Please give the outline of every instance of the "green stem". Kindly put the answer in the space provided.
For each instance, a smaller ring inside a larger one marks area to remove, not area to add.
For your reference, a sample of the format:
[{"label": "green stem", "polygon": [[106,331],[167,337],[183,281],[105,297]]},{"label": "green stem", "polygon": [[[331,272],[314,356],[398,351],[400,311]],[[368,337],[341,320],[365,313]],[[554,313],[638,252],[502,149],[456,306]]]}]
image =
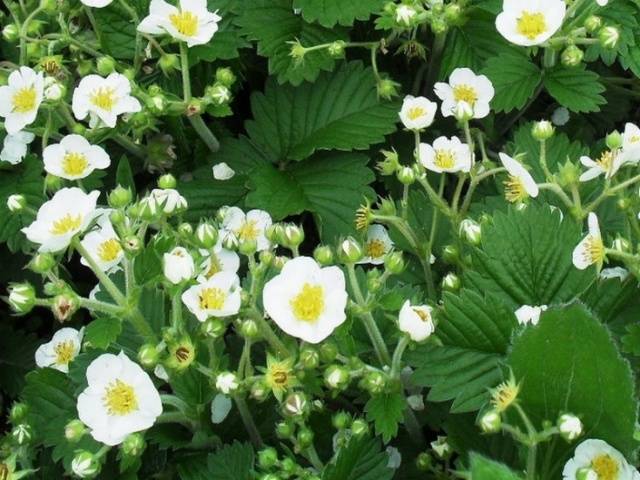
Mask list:
[{"label": "green stem", "polygon": [[143,160],[146,156],[143,148],[136,144],[129,138],[123,135],[114,135],[111,139],[119,145],[130,153]]},{"label": "green stem", "polygon": [[192,99],[192,95],[190,77],[189,68],[188,47],[185,42],[180,42],[181,71],[182,75],[183,91],[183,98],[186,104]]},{"label": "green stem", "polygon": [[77,238],[72,243],[74,247],[78,252],[87,262],[100,282],[104,287],[112,298],[122,307],[127,307],[127,299],[125,296],[115,284],[98,265],[94,258],[92,256],[81,243]]},{"label": "green stem", "polygon": [[320,472],[324,469],[324,465],[320,458],[314,445],[313,444],[306,449],[307,458],[310,462],[314,468]]},{"label": "green stem", "polygon": [[92,11],[90,7],[84,6],[84,10],[90,24],[96,35],[96,38],[99,44],[102,45],[102,38],[101,31],[98,24],[97,23]]},{"label": "green stem", "polygon": [[26,43],[27,31],[30,23],[36,16],[42,12],[44,8],[42,4],[38,5],[25,20],[20,29],[20,46],[19,61],[21,66],[26,65],[27,63],[27,47]]},{"label": "green stem", "polygon": [[285,356],[290,356],[290,352],[286,346],[275,333],[269,324],[263,316],[256,310],[251,312],[250,312],[252,316],[258,325],[259,328],[262,335],[269,344],[274,351],[282,353]]},{"label": "green stem", "polygon": [[484,179],[502,172],[507,170],[503,167],[493,169],[489,170],[477,176],[472,178],[469,188],[467,192],[460,211],[461,216],[464,216],[469,208],[474,193],[476,188]]},{"label": "green stem", "polygon": [[547,190],[555,193],[570,210],[573,210],[574,206],[573,202],[559,185],[552,183],[544,183],[542,184],[538,184],[539,190]]},{"label": "green stem", "polygon": [[547,160],[547,155],[546,140],[542,140],[540,143],[540,163],[546,178],[547,182],[551,182],[552,179],[552,175],[548,167]]},{"label": "green stem", "polygon": [[436,34],[434,38],[429,65],[428,72],[426,78],[425,92],[431,93],[431,89],[434,85],[437,72],[440,66],[440,59],[445,46],[447,36],[447,32]]},{"label": "green stem", "polygon": [[122,307],[104,302],[99,301],[86,298],[80,298],[80,303],[81,307],[85,308],[92,311],[109,314],[115,317],[120,317],[124,312]]},{"label": "green stem", "polygon": [[400,339],[397,345],[393,355],[392,362],[392,366],[390,374],[391,377],[394,378],[400,374],[401,365],[402,357],[406,349],[410,342],[410,338],[406,335],[403,335]]},{"label": "green stem", "polygon": [[193,115],[187,117],[196,132],[204,142],[212,153],[214,153],[220,150],[220,144],[217,138],[211,131],[205,123],[200,115]]},{"label": "green stem", "polygon": [[249,436],[251,441],[255,448],[260,449],[263,447],[263,442],[259,432],[245,400],[239,395],[232,395],[238,409],[240,416]]},{"label": "green stem", "polygon": [[637,175],[619,184],[612,188],[606,188],[603,192],[598,198],[588,205],[585,208],[584,214],[594,211],[607,197],[612,195],[640,181],[640,175]]},{"label": "green stem", "polygon": [[172,313],[172,327],[178,331],[182,331],[182,309],[181,290],[177,287],[172,299]]}]

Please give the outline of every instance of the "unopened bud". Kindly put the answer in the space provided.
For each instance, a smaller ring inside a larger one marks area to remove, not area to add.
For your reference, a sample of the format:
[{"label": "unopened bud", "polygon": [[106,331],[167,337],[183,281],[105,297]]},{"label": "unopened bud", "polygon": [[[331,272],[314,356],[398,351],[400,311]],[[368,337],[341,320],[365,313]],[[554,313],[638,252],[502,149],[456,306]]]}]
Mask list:
[{"label": "unopened bud", "polygon": [[328,48],[328,54],[334,58],[342,58],[345,53],[346,42],[342,40],[337,40],[330,44]]},{"label": "unopened bud", "polygon": [[236,81],[236,76],[230,68],[226,67],[224,68],[218,68],[215,75],[216,81],[230,88]]},{"label": "unopened bud", "polygon": [[337,249],[337,253],[339,261],[344,264],[354,264],[361,260],[364,254],[362,246],[352,237],[348,237],[342,241]]},{"label": "unopened bud", "polygon": [[330,246],[322,245],[315,249],[313,254],[315,259],[319,264],[323,266],[327,266],[333,264],[334,258],[333,251]]},{"label": "unopened bud", "polygon": [[3,37],[7,42],[12,43],[16,42],[18,40],[20,33],[19,29],[16,24],[10,23],[3,28],[2,33]]},{"label": "unopened bud", "polygon": [[202,325],[202,332],[207,336],[213,338],[218,338],[222,336],[226,331],[226,325],[224,321],[218,318],[210,318],[205,321]]},{"label": "unopened bud", "polygon": [[480,422],[480,426],[483,432],[488,433],[496,433],[501,430],[502,423],[502,419],[500,414],[496,410],[492,410],[487,412],[481,417]]},{"label": "unopened bud", "polygon": [[325,370],[324,377],[325,383],[328,387],[332,389],[341,390],[345,388],[349,383],[350,379],[349,372],[343,367],[339,365],[331,365]]},{"label": "unopened bud", "polygon": [[612,247],[611,248],[616,251],[622,253],[627,253],[631,252],[631,243],[626,239],[621,237],[617,237],[612,243]]},{"label": "unopened bud", "polygon": [[27,414],[29,409],[27,404],[19,402],[13,404],[9,413],[9,418],[12,424],[16,424],[21,423]]},{"label": "unopened bud", "polygon": [[458,121],[463,123],[473,119],[474,113],[473,106],[467,102],[462,101],[457,103],[454,109],[454,116]]},{"label": "unopened bud", "polygon": [[606,26],[601,29],[598,34],[598,37],[602,46],[607,49],[615,49],[618,45],[620,38],[620,32],[618,28],[611,26]]},{"label": "unopened bud", "polygon": [[456,292],[460,289],[461,285],[461,280],[455,273],[451,272],[446,274],[442,281],[442,286],[443,290],[452,292]]},{"label": "unopened bud", "polygon": [[132,457],[136,457],[140,456],[143,452],[145,448],[145,444],[144,437],[139,433],[132,433],[127,436],[124,440],[121,447],[123,453],[128,456]]},{"label": "unopened bud", "polygon": [[561,57],[561,63],[565,66],[570,67],[574,67],[580,65],[584,57],[584,51],[575,45],[570,45],[562,52]]},{"label": "unopened bud", "polygon": [[14,427],[11,432],[11,435],[18,445],[24,445],[28,444],[31,440],[33,436],[33,430],[30,425],[23,423],[24,424],[19,424]]},{"label": "unopened bud", "polygon": [[585,19],[584,26],[589,33],[591,33],[595,32],[601,28],[602,24],[602,18],[598,16],[594,15],[590,15],[586,20]]},{"label": "unopened bud", "polygon": [[99,74],[103,76],[107,76],[115,71],[116,63],[112,57],[108,56],[102,56],[97,59],[96,64],[96,69]]},{"label": "unopened bud", "polygon": [[109,194],[108,199],[109,205],[113,208],[117,209],[126,207],[131,202],[132,198],[132,193],[129,188],[118,185],[117,187],[112,190]]},{"label": "unopened bud", "polygon": [[66,439],[71,443],[76,443],[84,436],[87,431],[87,429],[83,422],[78,419],[74,419],[67,423],[64,430],[64,434]]},{"label": "unopened bud", "polygon": [[175,177],[170,174],[166,174],[161,176],[158,180],[158,187],[161,189],[173,189],[177,186],[177,182]]},{"label": "unopened bud", "polygon": [[29,283],[18,283],[10,285],[9,292],[8,302],[14,312],[20,315],[28,313],[34,308],[36,301],[36,293],[34,287]]},{"label": "unopened bud", "polygon": [[535,122],[532,129],[532,134],[535,139],[539,141],[545,141],[549,139],[553,136],[555,132],[555,128],[551,122],[545,120],[543,121]]},{"label": "unopened bud", "polygon": [[471,219],[464,219],[460,224],[459,230],[459,234],[467,240],[471,244],[476,246],[480,244],[482,239],[482,234],[481,227],[478,223]]},{"label": "unopened bud", "polygon": [[163,73],[167,76],[171,75],[172,73],[180,68],[180,61],[178,56],[174,54],[164,54],[159,58],[158,64]]},{"label": "unopened bud", "polygon": [[560,433],[565,440],[569,441],[573,441],[581,435],[583,431],[583,427],[582,423],[580,419],[574,415],[570,414],[564,414],[559,417],[557,424]]},{"label": "unopened bud", "polygon": [[414,183],[416,179],[416,175],[414,169],[408,166],[402,166],[397,172],[397,179],[404,185],[410,185]]},{"label": "unopened bud", "polygon": [[368,425],[366,421],[361,419],[357,419],[353,421],[351,427],[351,431],[354,436],[359,437],[366,435],[369,431]]},{"label": "unopened bud", "polygon": [[372,371],[367,373],[363,379],[362,383],[362,387],[368,391],[371,395],[375,395],[379,394],[383,392],[386,386],[386,379],[385,375],[378,371]]},{"label": "unopened bud", "polygon": [[318,367],[320,360],[320,356],[318,351],[314,347],[306,346],[302,348],[299,356],[300,362],[305,369],[314,369]]},{"label": "unopened bud", "polygon": [[282,234],[283,245],[291,248],[295,248],[299,246],[304,240],[305,236],[304,231],[302,227],[292,224],[283,225]]},{"label": "unopened bud", "polygon": [[13,194],[8,197],[6,205],[10,212],[15,213],[21,212],[25,208],[27,204],[26,198],[20,194]]},{"label": "unopened bud", "polygon": [[406,266],[402,252],[396,251],[392,251],[385,256],[384,263],[385,269],[392,274],[397,275],[401,274],[404,270]]},{"label": "unopened bud", "polygon": [[91,478],[98,474],[100,470],[100,464],[98,459],[90,451],[78,451],[71,462],[71,468],[74,474],[75,475],[80,478]]},{"label": "unopened bud", "polygon": [[296,392],[289,395],[286,399],[283,405],[283,411],[286,415],[293,416],[302,416],[306,414],[309,410],[309,405],[306,396],[301,392]]},{"label": "unopened bud", "polygon": [[240,327],[240,332],[243,337],[249,339],[256,339],[259,333],[259,329],[256,321],[251,319],[247,319],[242,321]]},{"label": "unopened bud", "polygon": [[607,135],[606,139],[606,143],[607,147],[611,150],[616,150],[622,148],[624,141],[622,134],[616,130]]}]

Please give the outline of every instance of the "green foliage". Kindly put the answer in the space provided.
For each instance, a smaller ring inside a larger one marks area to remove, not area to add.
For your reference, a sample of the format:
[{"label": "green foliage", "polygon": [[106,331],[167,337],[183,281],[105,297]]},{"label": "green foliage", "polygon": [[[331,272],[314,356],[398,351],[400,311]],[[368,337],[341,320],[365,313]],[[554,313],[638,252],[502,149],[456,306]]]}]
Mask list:
[{"label": "green foliage", "polygon": [[353,437],[346,446],[341,449],[334,463],[327,465],[322,476],[322,480],[390,480],[394,475],[394,470],[387,467],[388,457],[386,453],[381,451],[379,441],[364,436],[362,437]]},{"label": "green foliage", "polygon": [[235,22],[237,15],[241,9],[239,3],[232,0],[208,0],[207,4],[210,11],[217,11],[223,20],[219,23],[219,30],[215,33],[213,41],[207,44],[196,46],[190,49],[189,54],[191,63],[195,63],[193,60],[212,62],[216,60],[230,60],[239,57],[241,49],[249,46],[249,44],[242,36]]},{"label": "green foliage", "polygon": [[122,323],[120,319],[107,317],[101,317],[91,322],[85,329],[83,341],[85,342],[93,348],[104,350],[108,348],[110,344],[116,341],[122,330]]},{"label": "green foliage", "polygon": [[405,398],[401,392],[390,392],[372,396],[366,404],[364,409],[368,420],[374,423],[376,434],[382,436],[383,441],[387,443],[397,435],[398,429],[398,424],[402,421],[404,409],[408,408]]},{"label": "green foliage", "polygon": [[233,444],[224,446],[219,450],[208,457],[209,480],[250,480],[254,478],[252,474],[254,459],[253,449],[250,445],[234,442]]},{"label": "green foliage", "polygon": [[379,10],[384,5],[384,0],[363,0],[350,2],[346,2],[339,0],[294,0],[293,7],[300,10],[304,19],[308,22],[317,22],[326,27],[332,27],[338,24],[346,26],[353,25],[355,20],[367,20],[371,14]]},{"label": "green foliage", "polygon": [[480,455],[474,454],[471,457],[471,478],[474,480],[521,480],[522,478],[506,466]]},{"label": "green foliage", "polygon": [[582,67],[569,68],[563,67],[558,67],[546,73],[543,79],[545,87],[551,96],[561,105],[576,113],[594,112],[598,112],[601,106],[605,103],[605,99],[601,94],[606,90],[600,81],[599,75]]},{"label": "green foliage", "polygon": [[34,334],[27,334],[3,323],[0,327],[0,389],[12,397],[16,397],[20,392],[24,384],[24,376],[35,367],[34,358],[34,352],[41,342]]},{"label": "green foliage", "polygon": [[493,83],[496,93],[491,105],[494,111],[508,113],[515,109],[522,109],[529,99],[533,97],[542,79],[542,71],[524,54],[515,55],[508,53],[489,59],[483,72]]}]

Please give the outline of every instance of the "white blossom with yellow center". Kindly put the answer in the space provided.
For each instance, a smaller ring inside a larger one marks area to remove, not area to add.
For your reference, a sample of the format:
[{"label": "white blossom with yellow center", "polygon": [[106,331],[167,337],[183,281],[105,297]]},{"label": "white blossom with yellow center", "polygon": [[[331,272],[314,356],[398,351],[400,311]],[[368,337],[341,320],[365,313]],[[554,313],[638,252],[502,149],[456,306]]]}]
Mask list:
[{"label": "white blossom with yellow center", "polygon": [[436,103],[431,101],[424,97],[416,97],[409,95],[405,97],[399,115],[404,127],[410,130],[418,131],[426,128],[433,124],[438,107]]},{"label": "white blossom with yellow center", "polygon": [[82,135],[71,134],[64,137],[59,143],[48,145],[43,152],[43,157],[44,167],[47,172],[52,175],[69,180],[76,180],[84,178],[91,174],[96,169],[104,169],[108,168],[111,162],[109,156],[103,148],[99,146],[90,144]]},{"label": "white blossom with yellow center", "polygon": [[459,138],[455,137],[449,138],[443,136],[436,139],[432,145],[421,143],[419,149],[419,160],[422,165],[429,170],[439,173],[448,172],[448,173],[459,172],[469,172],[472,165],[472,154],[468,145],[461,142]]},{"label": "white blossom with yellow center", "polygon": [[180,0],[178,8],[162,0],[152,0],[149,9],[149,15],[142,20],[138,27],[138,31],[154,35],[162,35],[167,34],[177,40],[186,42],[188,47],[209,43],[214,35],[218,30],[221,17],[215,12],[208,11],[206,0]]},{"label": "white blossom with yellow center", "polygon": [[579,444],[576,448],[573,456],[565,465],[562,474],[564,480],[579,480],[578,472],[591,470],[594,475],[588,478],[594,478],[598,480],[636,480],[640,479],[640,473],[632,466],[627,461],[620,452],[602,440],[596,439],[588,439]]},{"label": "white blossom with yellow center", "polygon": [[514,44],[521,46],[533,46],[543,43],[553,36],[561,27],[566,13],[566,3],[562,0],[504,0],[502,12],[496,17],[496,28],[505,39]]},{"label": "white blossom with yellow center", "polygon": [[[101,270],[107,273],[112,273],[118,270],[121,263],[124,257],[124,252],[121,242],[110,221],[109,216],[112,210],[106,209],[99,211],[100,213],[95,229],[86,234],[81,243],[82,245],[89,253]],[[86,266],[90,266],[85,258],[81,258],[81,263]]]},{"label": "white blossom with yellow center", "polygon": [[579,178],[580,182],[586,182],[603,175],[608,179],[612,178],[619,170],[623,163],[623,156],[617,151],[606,150],[599,156],[598,160],[594,160],[587,156],[582,156],[580,159],[581,164],[588,169]]},{"label": "white blossom with yellow center", "polygon": [[476,75],[473,71],[468,68],[457,68],[451,74],[448,83],[440,82],[436,83],[434,89],[436,95],[442,100],[441,111],[444,117],[454,116],[458,105],[464,102],[473,110],[473,118],[479,119],[484,118],[490,113],[490,103],[495,94],[495,90],[490,80],[485,75]]},{"label": "white blossom with yellow center", "polygon": [[51,341],[40,346],[35,353],[35,361],[37,366],[42,368],[49,367],[68,374],[69,363],[73,361],[80,351],[83,335],[83,328],[79,331],[72,328],[65,327],[58,330],[53,336]]},{"label": "white blossom with yellow center", "polygon": [[387,230],[384,226],[375,224],[368,227],[365,241],[363,246],[364,248],[364,256],[362,260],[357,263],[362,264],[380,265],[384,263],[385,256],[392,250],[394,244],[389,235]]},{"label": "white blossom with yellow center", "polygon": [[3,147],[0,153],[0,161],[9,163],[15,165],[20,164],[27,154],[29,144],[33,142],[35,136],[32,132],[20,131],[14,134],[7,134],[4,139],[3,143]]},{"label": "white blossom with yellow center", "polygon": [[211,250],[201,249],[200,252],[205,258],[200,265],[200,272],[197,278],[198,282],[203,282],[210,278],[215,274],[221,272],[227,272],[235,274],[238,272],[240,265],[240,258],[236,252],[226,249],[222,245],[222,239],[219,238],[216,245]]},{"label": "white blossom with yellow center", "polygon": [[189,310],[199,321],[203,322],[212,317],[227,317],[237,314],[241,305],[241,293],[240,280],[236,274],[228,272],[218,272],[206,280],[195,285],[186,290],[182,295],[182,301]]},{"label": "white blossom with yellow center", "polygon": [[272,221],[271,217],[266,211],[260,210],[251,210],[245,214],[239,207],[223,207],[224,214],[220,231],[220,235],[223,240],[231,240],[235,243],[240,243],[244,241],[256,241],[257,251],[268,250],[271,246],[271,242],[265,237],[265,230],[272,225]]},{"label": "white blossom with yellow center", "polygon": [[22,231],[30,241],[40,245],[39,252],[57,252],[66,248],[70,243],[73,237],[86,229],[99,213],[96,209],[96,202],[100,194],[99,190],[86,193],[77,187],[72,188],[64,188],[55,193],[52,199],[44,203],[38,211],[36,218],[29,226],[22,229]]},{"label": "white blossom with yellow center", "polygon": [[82,78],[73,93],[72,106],[73,113],[78,120],[83,120],[89,115],[89,123],[92,128],[102,124],[110,128],[115,128],[118,116],[127,113],[133,113],[141,111],[141,103],[131,95],[131,84],[127,77],[118,73],[113,73],[105,78],[94,74]]},{"label": "white blossom with yellow center", "polygon": [[0,117],[4,117],[4,125],[5,129],[9,135],[15,134],[35,121],[39,107],[43,99],[44,83],[44,78],[42,72],[36,73],[33,69],[23,66],[9,74],[7,85],[0,87]]},{"label": "white blossom with yellow center", "polygon": [[348,297],[346,290],[344,273],[336,266],[322,268],[313,258],[303,256],[292,259],[285,264],[280,274],[268,281],[263,290],[263,305],[268,315],[285,333],[313,344],[317,344],[325,339],[346,320],[345,310]]},{"label": "white blossom with yellow center", "polygon": [[640,160],[640,128],[636,125],[632,123],[626,123],[625,130],[623,136],[623,145],[621,155],[621,162],[624,163],[638,164]]},{"label": "white blossom with yellow center", "polygon": [[408,299],[403,305],[399,313],[399,329],[408,335],[413,341],[420,342],[425,340],[435,332],[435,325],[432,314],[433,309],[429,306],[425,305],[412,305]]},{"label": "white blossom with yellow center", "polygon": [[605,249],[601,233],[597,216],[595,213],[591,212],[588,217],[588,233],[585,237],[575,248],[573,252],[573,263],[576,268],[583,270],[587,268],[591,265],[596,265],[599,270],[601,268],[605,258]]},{"label": "white blossom with yellow center", "polygon": [[91,436],[97,441],[112,446],[120,444],[128,434],[145,430],[153,426],[157,417],[162,413],[162,405],[159,394],[148,374],[137,364],[130,359],[121,351],[118,355],[104,354],[96,358],[87,368],[86,375],[88,386],[78,397],[77,406],[79,418],[90,430]]},{"label": "white blossom with yellow center", "polygon": [[505,188],[505,196],[508,201],[512,203],[521,203],[530,197],[534,198],[538,196],[539,192],[539,187],[529,172],[517,161],[504,153],[500,153],[499,157],[508,174],[508,179],[504,182]]}]

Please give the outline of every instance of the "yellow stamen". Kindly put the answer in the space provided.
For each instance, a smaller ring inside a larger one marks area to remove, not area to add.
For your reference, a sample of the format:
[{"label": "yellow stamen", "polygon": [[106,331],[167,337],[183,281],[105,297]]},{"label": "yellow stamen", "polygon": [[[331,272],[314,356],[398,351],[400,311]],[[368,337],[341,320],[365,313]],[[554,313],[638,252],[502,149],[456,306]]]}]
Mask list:
[{"label": "yellow stamen", "polygon": [[421,310],[423,309],[419,309],[413,308],[414,312],[418,315],[423,322],[430,322],[431,320],[431,318],[428,312]]},{"label": "yellow stamen", "polygon": [[90,100],[92,104],[101,109],[107,111],[111,111],[115,105],[117,100],[114,89],[110,87],[100,87],[93,92],[90,97]]},{"label": "yellow stamen", "polygon": [[58,365],[67,365],[74,357],[75,352],[75,348],[74,343],[70,340],[66,340],[68,341],[61,342],[55,345],[54,350],[56,357],[55,363]]},{"label": "yellow stamen", "polygon": [[531,40],[535,40],[540,35],[547,31],[546,19],[543,13],[539,12],[532,13],[530,12],[524,11],[519,19],[517,19],[517,32]]},{"label": "yellow stamen", "polygon": [[385,255],[386,251],[386,247],[383,241],[377,239],[373,239],[368,241],[365,248],[366,250],[366,255],[374,259],[377,259]]},{"label": "yellow stamen", "polygon": [[505,189],[505,197],[509,202],[514,203],[522,202],[523,200],[527,199],[529,195],[522,180],[516,176],[510,175],[506,181],[504,181]]},{"label": "yellow stamen", "polygon": [[324,292],[322,286],[305,283],[300,292],[290,302],[294,314],[297,319],[302,321],[311,322],[316,322],[324,310],[325,303],[324,300]]},{"label": "yellow stamen", "polygon": [[110,415],[116,415],[121,416],[129,414],[138,409],[138,403],[134,388],[130,385],[118,379],[117,379],[107,386],[103,399],[104,405]]},{"label": "yellow stamen", "polygon": [[453,92],[454,98],[456,102],[465,102],[473,107],[478,99],[478,95],[475,89],[468,85],[464,84],[460,84],[453,88]]},{"label": "yellow stamen", "polygon": [[504,412],[516,401],[521,387],[516,383],[514,379],[511,379],[499,385],[496,389],[492,391],[492,395],[491,402],[498,412]]},{"label": "yellow stamen", "polygon": [[112,238],[100,244],[98,248],[98,255],[102,261],[106,262],[110,262],[116,260],[122,251],[122,247],[116,238]]},{"label": "yellow stamen", "polygon": [[73,176],[77,176],[82,175],[85,171],[89,163],[85,155],[80,153],[70,152],[63,157],[62,164],[63,171],[68,175]]},{"label": "yellow stamen", "polygon": [[217,310],[221,309],[224,305],[226,298],[226,293],[222,290],[218,288],[205,288],[200,292],[199,297],[200,308],[204,310]]},{"label": "yellow stamen", "polygon": [[615,459],[608,455],[604,454],[596,457],[592,462],[591,467],[597,474],[598,480],[617,480],[619,476],[619,467],[618,463]]},{"label": "yellow stamen", "polygon": [[242,240],[256,240],[258,236],[259,232],[255,220],[249,220],[244,222],[242,226],[236,231],[236,235]]},{"label": "yellow stamen", "polygon": [[407,113],[407,117],[411,120],[416,120],[421,117],[425,116],[427,112],[421,107],[414,107],[409,109]]},{"label": "yellow stamen", "polygon": [[67,214],[54,222],[50,230],[53,235],[63,235],[73,231],[79,229],[82,223],[82,215],[75,215]]},{"label": "yellow stamen", "polygon": [[435,157],[434,162],[437,167],[441,169],[450,169],[454,167],[456,162],[455,161],[455,157],[452,151],[448,150],[437,150]]},{"label": "yellow stamen", "polygon": [[605,255],[605,248],[601,238],[593,235],[589,235],[586,240],[585,244],[585,248],[583,252],[583,256],[586,262],[590,264],[596,264],[600,265],[603,263]]},{"label": "yellow stamen", "polygon": [[616,156],[613,151],[609,150],[604,152],[596,162],[602,169],[602,170],[608,174],[611,174]]},{"label": "yellow stamen", "polygon": [[31,111],[35,108],[36,104],[36,89],[32,86],[30,87],[25,87],[20,89],[14,94],[12,99],[13,107],[13,111],[17,113],[25,113]]},{"label": "yellow stamen", "polygon": [[198,30],[198,17],[190,11],[183,11],[178,13],[170,15],[169,18],[172,24],[179,33],[185,36],[191,37],[197,34]]}]

